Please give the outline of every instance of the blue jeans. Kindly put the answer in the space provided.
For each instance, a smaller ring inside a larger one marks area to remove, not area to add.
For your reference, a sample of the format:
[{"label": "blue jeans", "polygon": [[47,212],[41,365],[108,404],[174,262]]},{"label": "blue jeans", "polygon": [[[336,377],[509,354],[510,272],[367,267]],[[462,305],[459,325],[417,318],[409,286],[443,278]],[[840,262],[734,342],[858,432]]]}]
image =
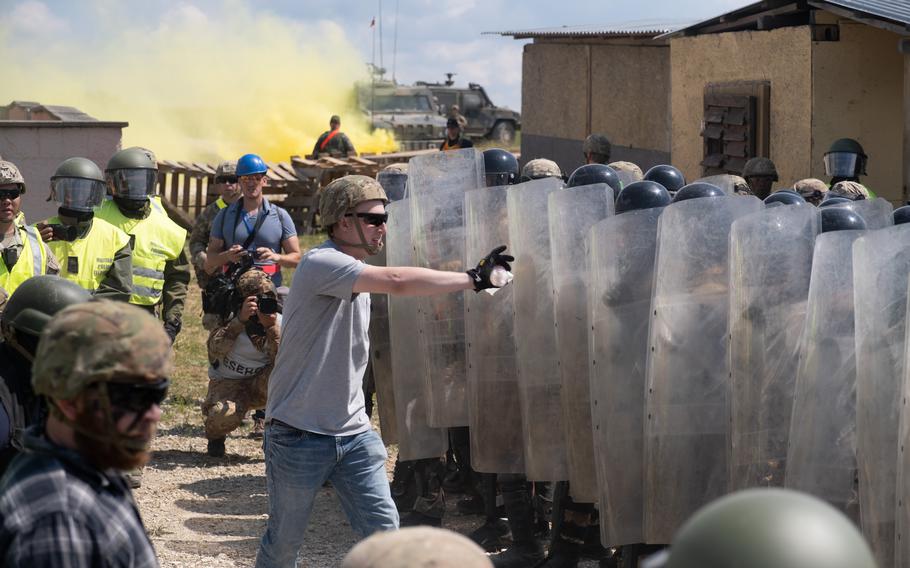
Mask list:
[{"label": "blue jeans", "polygon": [[261,540],[256,564],[257,568],[288,568],[296,566],[297,556],[303,542],[315,497],[326,481],[330,479],[353,530],[363,538],[377,531],[398,529],[398,512],[392,499],[385,467],[387,453],[379,435],[373,430],[350,436],[330,436],[299,430],[277,421],[270,421],[266,428],[263,445],[265,455],[269,510],[267,529]]}]

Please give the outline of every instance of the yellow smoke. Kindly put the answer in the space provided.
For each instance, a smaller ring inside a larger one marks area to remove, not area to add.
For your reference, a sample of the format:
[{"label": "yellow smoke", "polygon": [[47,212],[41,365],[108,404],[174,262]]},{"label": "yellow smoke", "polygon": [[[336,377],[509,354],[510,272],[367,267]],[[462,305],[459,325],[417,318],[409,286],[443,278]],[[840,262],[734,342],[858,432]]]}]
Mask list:
[{"label": "yellow smoke", "polygon": [[129,121],[123,136],[123,147],[136,145],[150,148],[162,159],[214,162],[254,152],[271,161],[286,161],[291,154],[308,155],[333,114],[341,114],[342,128],[361,154],[396,150],[396,145],[388,131],[370,132],[368,121],[356,105],[353,84],[367,77],[366,65],[339,25],[324,21],[313,23],[286,20],[252,9],[249,4],[236,0],[226,0],[219,10],[209,14],[185,3],[159,22],[142,26],[130,17],[129,10],[110,10],[110,3],[98,2],[94,26],[105,35],[90,41],[77,41],[63,33],[45,42],[20,44],[15,30],[0,28],[0,106],[12,100],[30,100],[48,104],[74,106],[101,120]]}]

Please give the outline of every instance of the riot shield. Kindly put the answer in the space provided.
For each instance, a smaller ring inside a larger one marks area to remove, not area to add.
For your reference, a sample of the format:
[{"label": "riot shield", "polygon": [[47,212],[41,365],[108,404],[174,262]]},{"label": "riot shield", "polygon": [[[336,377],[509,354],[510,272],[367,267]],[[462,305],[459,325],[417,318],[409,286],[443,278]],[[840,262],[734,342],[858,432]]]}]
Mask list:
[{"label": "riot shield", "polygon": [[900,441],[898,437],[904,368],[905,322],[907,307],[907,285],[910,274],[910,225],[901,225],[872,232],[858,239],[853,245],[854,279],[855,331],[857,382],[856,432],[861,522],[862,530],[873,551],[880,566],[894,566],[896,482]]},{"label": "riot shield", "polygon": [[753,487],[782,487],[784,483],[786,459],[800,342],[804,326],[815,238],[819,230],[818,210],[812,207],[773,207],[735,221],[731,233],[730,270],[730,330],[731,426],[730,487],[732,491]]},{"label": "riot shield", "polygon": [[785,478],[786,487],[806,492],[825,500],[858,522],[859,518],[855,441],[856,409],[856,368],[854,335],[853,244],[863,231],[837,231],[822,234],[816,239],[808,301],[806,326],[803,337],[798,371]]},{"label": "riot shield", "polygon": [[[466,191],[483,186],[483,154],[474,148],[420,155],[410,161],[408,185],[411,205],[412,241],[417,266],[452,271],[464,271],[464,195]],[[418,350],[423,357],[430,424],[435,427],[468,426],[466,388],[464,330],[464,293],[429,295],[419,299],[418,325],[419,335]]]},{"label": "riot shield", "polygon": [[510,241],[515,258],[513,289],[517,364],[523,427],[525,470],[528,478],[535,481],[567,480],[568,475],[561,402],[561,381],[556,362],[556,343],[552,291],[553,287],[548,220],[545,214],[549,195],[562,187],[562,179],[551,177],[511,186],[507,192],[507,204]]},{"label": "riot shield", "polygon": [[[910,568],[910,500],[910,446],[906,442],[910,437],[910,393],[910,365],[905,363],[901,380],[901,394],[899,402],[899,426],[898,435],[900,440],[897,458],[897,470],[895,524],[895,535],[894,566],[901,568]],[[906,340],[903,354],[904,362],[910,361],[910,340]],[[908,301],[906,320],[910,315],[910,301]],[[907,297],[910,298],[910,290]]]},{"label": "riot shield", "polygon": [[645,536],[648,543],[668,543],[681,524],[699,508],[723,494],[727,487],[727,437],[729,418],[726,396],[729,383],[727,333],[729,307],[728,280],[729,235],[733,220],[762,209],[762,201],[750,196],[693,199],[672,204],[665,209],[660,222],[649,335],[650,350],[647,365],[645,444]]},{"label": "riot shield", "polygon": [[[397,434],[395,401],[391,371],[391,348],[389,332],[388,309],[388,294],[371,294],[370,323],[369,329],[371,370],[376,388],[377,406],[380,422],[380,429],[383,441],[386,445],[397,443]],[[366,263],[375,266],[386,266],[387,251],[384,247],[379,254],[368,257]]]},{"label": "riot shield", "polygon": [[[399,459],[405,461],[442,456],[446,452],[448,445],[447,430],[429,427],[425,397],[425,385],[421,355],[415,347],[418,343],[417,316],[417,299],[413,297],[397,296],[388,296],[390,341],[391,347],[391,376],[393,380],[399,450]],[[386,243],[388,262],[390,266],[413,266],[413,254],[411,246],[409,200],[405,199],[388,205],[389,221],[387,226]]]},{"label": "riot shield", "polygon": [[613,189],[603,183],[563,189],[550,194],[548,200],[548,208],[554,300],[554,311],[557,347],[557,361],[562,387],[561,396],[571,497],[577,502],[594,503],[597,499],[597,485],[593,451],[590,392],[587,356],[588,331],[587,316],[587,259],[585,238],[591,226],[614,213]]},{"label": "riot shield", "polygon": [[[470,422],[472,469],[486,473],[524,473],[521,411],[519,397],[513,317],[513,286],[507,286],[492,295],[485,293],[467,293],[465,299],[465,333],[466,337],[468,406]],[[506,199],[507,187],[491,187],[469,191],[465,196],[466,262],[470,263],[482,258],[498,245],[509,246]]]},{"label": "riot shield", "polygon": [[390,202],[394,202],[405,198],[408,177],[408,173],[388,171],[390,172],[382,171],[377,174],[376,178],[383,187]]},{"label": "riot shield", "polygon": [[648,327],[656,250],[658,220],[663,207],[623,213],[594,225],[589,234],[589,364],[590,392],[594,450],[601,524],[601,542],[611,547],[643,542],[643,443],[646,366],[648,347]]},{"label": "riot shield", "polygon": [[872,230],[879,229],[893,225],[893,207],[890,202],[882,198],[875,198],[867,200],[860,200],[834,205],[836,207],[841,207],[851,209],[862,217],[865,221],[868,229]]},{"label": "riot shield", "polygon": [[727,195],[731,196],[735,195],[735,183],[738,176],[734,176],[729,174],[718,174],[697,179],[691,183],[702,182],[712,184],[723,190]]}]

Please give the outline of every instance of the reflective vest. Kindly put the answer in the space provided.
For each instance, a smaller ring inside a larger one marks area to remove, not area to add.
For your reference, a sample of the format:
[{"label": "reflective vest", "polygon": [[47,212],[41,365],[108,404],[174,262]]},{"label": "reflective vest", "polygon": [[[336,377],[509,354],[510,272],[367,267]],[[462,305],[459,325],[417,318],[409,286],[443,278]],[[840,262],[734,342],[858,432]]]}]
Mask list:
[{"label": "reflective vest", "polygon": [[219,197],[215,202],[216,207],[220,210],[225,208],[228,204],[222,199],[224,198]]},{"label": "reflective vest", "polygon": [[150,200],[150,213],[145,219],[135,219],[124,216],[112,200],[106,200],[97,211],[97,215],[128,234],[132,247],[132,273],[133,285],[130,303],[142,306],[153,306],[161,302],[164,283],[165,262],[176,260],[183,250],[186,238],[186,231],[170,219],[161,205],[160,198],[156,196]]},{"label": "reflective vest", "polygon": [[11,271],[0,258],[0,285],[8,294],[12,294],[15,289],[30,277],[46,274],[47,254],[46,246],[35,227],[24,225],[18,225],[17,229],[20,240],[24,245],[20,255]]},{"label": "reflective vest", "polygon": [[[56,256],[60,265],[59,276],[75,283],[87,291],[94,293],[106,277],[113,264],[116,253],[129,243],[129,235],[96,216],[92,221],[91,227],[85,236],[74,241],[54,240],[46,243]],[[60,224],[59,216],[47,220],[46,224]]]}]

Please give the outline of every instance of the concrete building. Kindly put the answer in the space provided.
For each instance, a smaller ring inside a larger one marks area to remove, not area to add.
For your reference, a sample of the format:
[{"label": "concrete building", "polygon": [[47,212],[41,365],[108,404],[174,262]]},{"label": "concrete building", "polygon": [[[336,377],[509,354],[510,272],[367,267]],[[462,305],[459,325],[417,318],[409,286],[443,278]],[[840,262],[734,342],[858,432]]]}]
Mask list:
[{"label": "concrete building", "polygon": [[51,176],[60,162],[70,157],[78,156],[90,159],[103,169],[110,157],[121,148],[122,129],[128,126],[128,122],[114,122],[100,121],[72,107],[44,105],[34,102],[14,101],[6,106],[0,106],[0,155],[6,160],[14,162],[20,169],[26,182],[27,190],[22,199],[22,209],[29,223],[34,223],[56,214],[57,205],[47,201]]},{"label": "concrete building", "polygon": [[679,22],[636,22],[605,26],[560,27],[546,29],[496,32],[517,39],[534,39],[524,47],[522,71],[522,115],[521,152],[522,162],[541,157],[554,159],[567,174],[583,163],[582,142],[590,133],[606,133],[614,145],[612,159],[633,161],[645,168],[660,163],[667,163],[670,155],[670,50],[668,41],[653,39],[657,35],[678,28]]}]

